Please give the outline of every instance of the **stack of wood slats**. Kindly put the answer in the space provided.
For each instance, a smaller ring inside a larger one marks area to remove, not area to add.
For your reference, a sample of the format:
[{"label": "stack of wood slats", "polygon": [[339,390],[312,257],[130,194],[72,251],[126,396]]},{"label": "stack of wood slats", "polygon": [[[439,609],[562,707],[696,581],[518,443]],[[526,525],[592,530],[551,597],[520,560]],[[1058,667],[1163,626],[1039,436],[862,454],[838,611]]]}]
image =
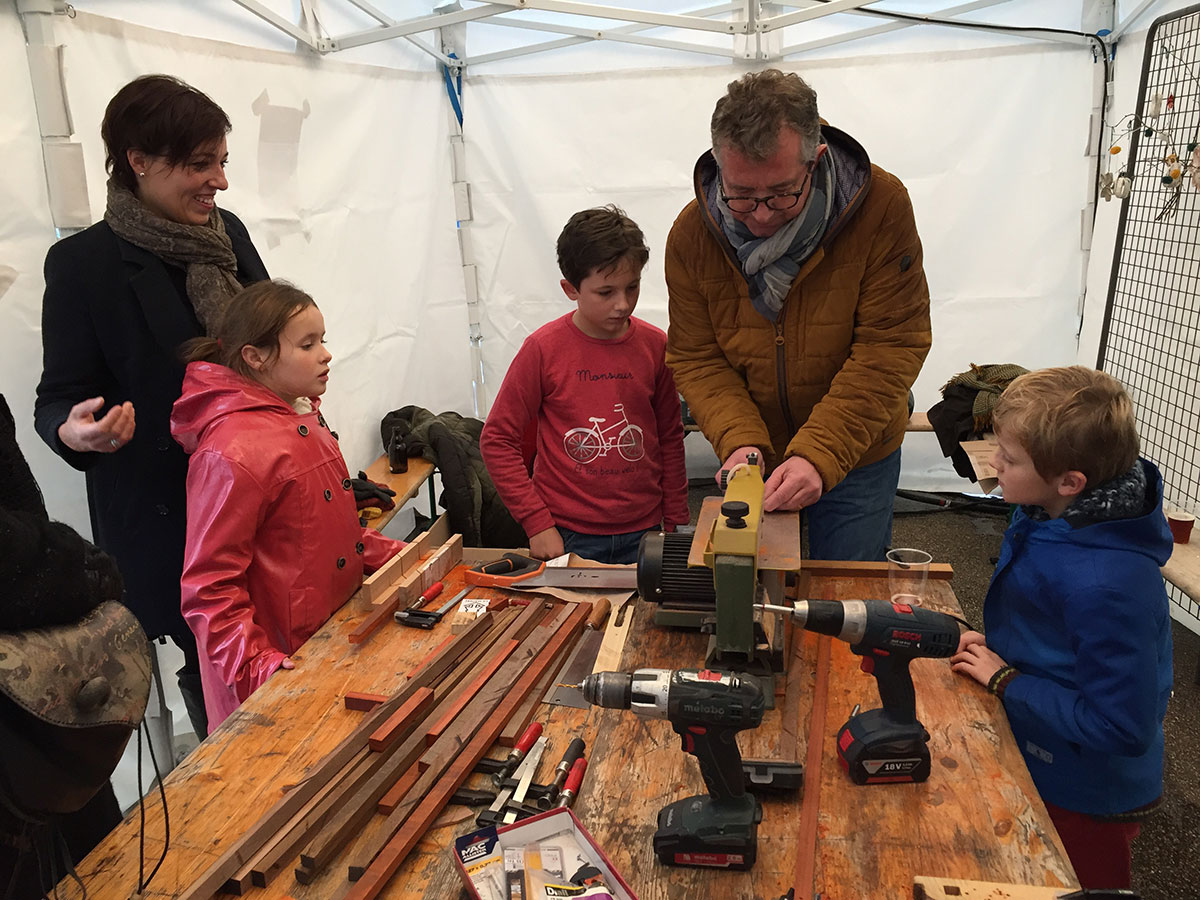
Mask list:
[{"label": "stack of wood slats", "polygon": [[[531,595],[527,604],[488,612],[435,648],[408,676],[402,687],[390,697],[346,696],[347,707],[369,710],[356,730],[320,761],[181,895],[186,900],[207,900],[219,892],[238,894],[263,886],[299,858],[296,879],[306,884],[328,868],[376,815],[386,816],[382,828],[372,827],[370,843],[357,842],[349,858],[347,898],[374,898],[506,728],[534,715],[537,686],[544,685],[572,646],[591,610],[591,603],[553,601]],[[390,573],[403,588],[375,585],[379,603],[400,605],[427,580],[440,577],[454,565],[461,550],[457,535],[408,572],[398,563]],[[364,622],[383,621],[377,605]]]}]

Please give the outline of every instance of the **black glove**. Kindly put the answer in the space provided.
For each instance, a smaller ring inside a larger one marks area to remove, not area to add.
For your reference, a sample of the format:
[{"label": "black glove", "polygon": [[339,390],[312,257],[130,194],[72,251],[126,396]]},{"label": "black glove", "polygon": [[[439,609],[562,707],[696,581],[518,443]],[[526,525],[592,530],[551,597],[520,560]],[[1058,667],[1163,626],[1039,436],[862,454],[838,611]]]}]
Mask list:
[{"label": "black glove", "polygon": [[350,479],[355,498],[357,508],[361,509],[371,506],[378,507],[383,510],[389,510],[395,507],[394,499],[396,492],[385,485],[368,479],[365,472],[360,471],[357,477]]}]

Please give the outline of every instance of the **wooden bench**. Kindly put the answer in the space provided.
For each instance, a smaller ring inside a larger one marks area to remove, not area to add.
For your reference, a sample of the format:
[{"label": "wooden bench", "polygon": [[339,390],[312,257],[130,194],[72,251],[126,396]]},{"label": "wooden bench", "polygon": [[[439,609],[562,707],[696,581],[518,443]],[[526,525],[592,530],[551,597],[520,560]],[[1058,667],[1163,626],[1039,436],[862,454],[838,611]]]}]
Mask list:
[{"label": "wooden bench", "polygon": [[387,455],[383,454],[366,469],[367,479],[387,485],[391,490],[396,491],[395,505],[392,509],[383,511],[382,515],[370,521],[370,526],[376,530],[382,530],[391,520],[402,506],[417,495],[423,483],[429,483],[430,516],[433,520],[437,518],[435,497],[432,476],[435,470],[434,464],[420,457],[409,457],[407,472],[394,474],[390,470]]}]

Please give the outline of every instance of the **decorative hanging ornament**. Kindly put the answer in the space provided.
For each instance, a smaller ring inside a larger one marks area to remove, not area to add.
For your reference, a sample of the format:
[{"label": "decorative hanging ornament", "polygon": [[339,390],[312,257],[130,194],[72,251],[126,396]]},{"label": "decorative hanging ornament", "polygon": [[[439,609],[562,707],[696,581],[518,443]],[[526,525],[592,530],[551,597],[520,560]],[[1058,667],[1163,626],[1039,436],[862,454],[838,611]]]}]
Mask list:
[{"label": "decorative hanging ornament", "polygon": [[1100,183],[1100,196],[1106,201],[1111,201],[1113,194],[1113,176],[1111,172],[1106,172],[1101,176]]},{"label": "decorative hanging ornament", "polygon": [[1190,179],[1194,187],[1200,192],[1200,146],[1195,142],[1191,142],[1188,147],[1191,151],[1191,159],[1189,167],[1190,173]]},{"label": "decorative hanging ornament", "polygon": [[1123,173],[1118,175],[1113,184],[1112,194],[1117,198],[1123,200],[1131,194],[1132,180]]},{"label": "decorative hanging ornament", "polygon": [[1168,95],[1166,102],[1166,109],[1169,113],[1174,110],[1174,106],[1175,98],[1173,93]]},{"label": "decorative hanging ornament", "polygon": [[1157,119],[1161,113],[1162,109],[1163,99],[1161,93],[1157,91],[1151,96],[1148,108],[1145,114],[1145,119],[1153,121]]}]

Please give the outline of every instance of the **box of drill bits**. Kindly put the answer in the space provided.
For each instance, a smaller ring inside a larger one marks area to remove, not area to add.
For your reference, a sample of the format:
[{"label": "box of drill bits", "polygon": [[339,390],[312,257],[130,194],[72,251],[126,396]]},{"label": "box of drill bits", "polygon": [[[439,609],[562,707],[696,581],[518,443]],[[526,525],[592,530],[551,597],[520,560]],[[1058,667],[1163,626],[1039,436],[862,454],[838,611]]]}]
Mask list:
[{"label": "box of drill bits", "polygon": [[512,824],[485,828],[458,838],[453,845],[454,862],[469,896],[475,900],[556,900],[560,898],[583,898],[587,900],[637,900],[636,895],[616,870],[609,859],[569,808],[557,808]]}]

